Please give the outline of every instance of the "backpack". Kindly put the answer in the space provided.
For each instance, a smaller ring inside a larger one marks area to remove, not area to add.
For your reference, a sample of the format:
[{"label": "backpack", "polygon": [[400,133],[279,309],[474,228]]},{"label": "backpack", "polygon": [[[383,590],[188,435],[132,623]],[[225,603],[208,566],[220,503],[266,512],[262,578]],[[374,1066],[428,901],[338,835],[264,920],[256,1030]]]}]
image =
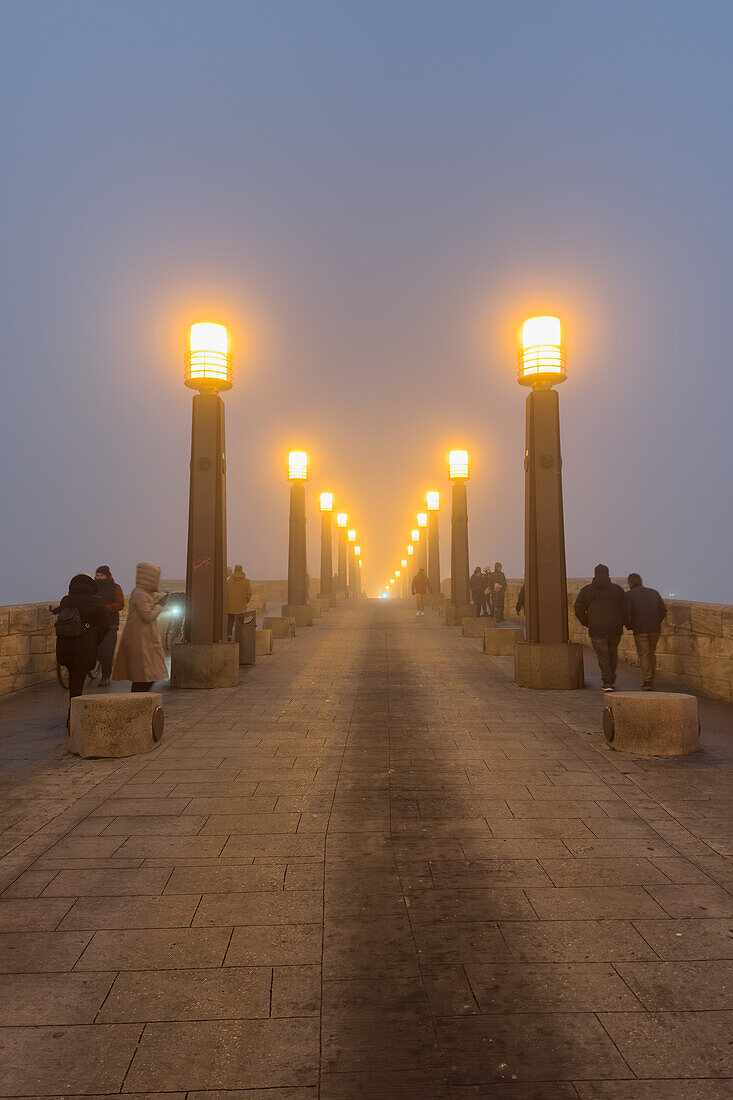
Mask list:
[{"label": "backpack", "polygon": [[83,630],[83,626],[79,609],[67,607],[59,611],[55,625],[55,631],[57,638],[76,638],[81,636]]}]

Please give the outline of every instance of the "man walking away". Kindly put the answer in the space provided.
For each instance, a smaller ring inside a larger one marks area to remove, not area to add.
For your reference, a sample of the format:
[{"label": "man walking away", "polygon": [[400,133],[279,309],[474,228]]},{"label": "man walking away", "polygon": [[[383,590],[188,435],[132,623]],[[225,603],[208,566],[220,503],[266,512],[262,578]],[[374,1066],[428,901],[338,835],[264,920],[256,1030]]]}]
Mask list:
[{"label": "man walking away", "polygon": [[246,611],[252,595],[252,585],[245,573],[241,564],[236,564],[231,575],[227,577],[226,585],[227,595],[227,637],[231,641],[233,629],[236,619]]},{"label": "man walking away", "polygon": [[604,693],[614,691],[618,659],[618,647],[623,631],[624,620],[623,611],[624,592],[620,586],[611,582],[607,565],[598,564],[595,569],[593,581],[581,589],[574,606],[575,616],[589,631],[591,642],[596,653],[601,673]]},{"label": "man walking away", "polygon": [[101,665],[102,674],[98,686],[109,686],[119,627],[119,612],[124,609],[124,595],[122,589],[114,580],[109,567],[104,565],[97,568],[95,575],[95,579],[97,583],[97,593],[105,606],[108,615],[109,629],[98,649],[97,657]]},{"label": "man walking away", "polygon": [[498,624],[504,622],[504,609],[505,597],[507,586],[507,581],[502,569],[502,563],[496,562],[491,577],[491,589],[493,604],[494,621]]},{"label": "man walking away", "polygon": [[642,673],[642,690],[653,690],[656,667],[656,650],[660,635],[662,623],[667,613],[667,608],[659,592],[651,588],[644,587],[641,576],[637,573],[630,573],[627,579],[629,590],[625,593],[623,605],[625,624],[633,633]]},{"label": "man walking away", "polygon": [[487,582],[485,576],[480,567],[477,566],[470,578],[469,582],[472,599],[476,609],[476,617],[487,615],[486,592]]},{"label": "man walking away", "polygon": [[424,568],[420,568],[418,572],[413,579],[411,588],[412,594],[416,596],[416,605],[417,603],[416,617],[425,614],[424,607],[424,597],[426,593],[432,593],[432,587],[425,572]]},{"label": "man walking away", "polygon": [[70,581],[68,594],[60,601],[55,627],[56,639],[56,653],[58,664],[68,669],[69,687],[69,699],[81,696],[88,673],[95,667],[98,657],[98,648],[108,632],[108,617],[103,602],[97,594],[97,582],[88,574],[77,574]]}]

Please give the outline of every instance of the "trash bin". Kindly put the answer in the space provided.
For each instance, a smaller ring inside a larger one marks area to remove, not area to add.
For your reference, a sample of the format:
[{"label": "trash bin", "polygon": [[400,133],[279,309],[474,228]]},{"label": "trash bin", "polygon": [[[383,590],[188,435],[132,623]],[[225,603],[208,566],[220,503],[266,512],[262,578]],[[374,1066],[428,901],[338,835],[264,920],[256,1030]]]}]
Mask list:
[{"label": "trash bin", "polygon": [[256,610],[252,609],[236,616],[235,623],[235,640],[239,645],[239,665],[245,665],[254,664],[256,659],[255,653],[256,647]]}]

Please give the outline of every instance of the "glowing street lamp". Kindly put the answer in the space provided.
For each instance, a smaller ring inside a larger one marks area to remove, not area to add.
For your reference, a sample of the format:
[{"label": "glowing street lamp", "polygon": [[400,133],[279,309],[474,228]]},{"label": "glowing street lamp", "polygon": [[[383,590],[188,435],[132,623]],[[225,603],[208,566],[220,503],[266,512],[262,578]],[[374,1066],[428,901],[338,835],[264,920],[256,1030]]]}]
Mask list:
[{"label": "glowing street lamp", "polygon": [[527,641],[515,646],[515,680],[522,686],[545,688],[574,688],[583,686],[583,659],[581,645],[569,643],[558,393],[551,387],[567,379],[567,353],[562,343],[561,324],[557,317],[540,316],[526,320],[522,327],[522,345],[518,353],[517,382],[531,388],[526,401],[525,496],[525,604]]},{"label": "glowing street lamp", "polygon": [[[226,326],[209,322],[199,322],[190,327],[189,348],[184,357],[184,384],[197,392],[193,399],[192,421],[184,642],[173,646],[171,664],[171,684],[180,687],[230,686],[238,682],[239,645],[227,641],[225,588],[226,568],[225,413],[220,393],[233,387],[233,369]],[[216,645],[217,657],[211,650]]]},{"label": "glowing street lamp", "polygon": [[407,559],[401,559],[401,565],[403,569],[407,567],[408,561],[407,563]]},{"label": "glowing street lamp", "polygon": [[409,557],[413,556],[414,552],[414,546],[411,544],[407,546],[406,551]]},{"label": "glowing street lamp", "polygon": [[337,552],[338,556],[337,579],[337,589],[340,594],[345,597],[347,593],[347,538],[348,516],[346,512],[339,512],[337,516],[338,542]]},{"label": "glowing street lamp", "polygon": [[470,601],[468,527],[466,482],[469,478],[469,456],[467,450],[451,450],[449,456],[449,476],[452,482],[451,549],[451,589],[450,606],[446,608],[446,625],[459,625],[464,617],[471,615],[473,610]]},{"label": "glowing street lamp", "polygon": [[439,549],[439,519],[440,495],[438,491],[427,491],[426,498],[428,521],[428,579],[432,592],[432,604],[438,602],[441,598],[440,556]]},{"label": "glowing street lamp", "polygon": [[352,560],[352,579],[351,588],[357,599],[361,596],[362,591],[361,574],[361,548],[358,544],[354,544],[353,548],[354,556]]},{"label": "glowing street lamp", "polygon": [[320,596],[331,601],[333,594],[332,530],[333,492],[321,492],[320,497],[321,525],[321,558],[320,581]]},{"label": "glowing street lamp", "polygon": [[308,457],[305,451],[290,451],[288,457],[287,469],[290,486],[289,553],[288,564],[288,600],[282,611],[283,615],[295,617],[297,625],[313,625],[313,610],[309,605],[306,542],[306,516],[305,483],[308,478]]}]

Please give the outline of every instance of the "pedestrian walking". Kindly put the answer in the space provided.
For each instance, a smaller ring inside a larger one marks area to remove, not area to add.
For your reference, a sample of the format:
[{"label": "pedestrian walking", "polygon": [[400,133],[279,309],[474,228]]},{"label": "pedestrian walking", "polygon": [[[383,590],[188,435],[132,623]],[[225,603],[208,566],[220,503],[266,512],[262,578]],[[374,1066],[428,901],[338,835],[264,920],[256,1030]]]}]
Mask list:
[{"label": "pedestrian walking", "polygon": [[487,607],[487,583],[486,578],[480,567],[477,566],[470,578],[469,583],[472,599],[476,609],[476,617],[481,617],[488,614]]},{"label": "pedestrian walking", "polygon": [[623,607],[625,626],[632,631],[641,669],[642,679],[642,690],[653,690],[656,671],[656,650],[660,635],[662,623],[667,613],[667,608],[659,592],[643,585],[642,577],[637,573],[630,573],[627,579],[629,589],[624,595]]},{"label": "pedestrian walking", "polygon": [[495,623],[499,624],[504,622],[504,610],[505,598],[507,587],[507,581],[500,562],[496,562],[493,571],[490,576],[490,586],[492,598],[492,607]]},{"label": "pedestrian walking", "polygon": [[227,602],[227,638],[231,640],[234,626],[239,616],[243,615],[252,596],[252,585],[241,564],[237,564],[231,574],[227,578],[226,584]]},{"label": "pedestrian walking", "polygon": [[420,568],[413,579],[411,589],[413,595],[416,596],[416,616],[424,615],[424,598],[427,593],[432,593],[432,587],[428,579],[424,568]]},{"label": "pedestrian walking", "polygon": [[117,584],[112,576],[109,566],[104,565],[98,567],[95,573],[95,579],[97,583],[97,593],[101,599],[107,612],[109,624],[109,629],[98,649],[97,656],[101,666],[101,678],[98,686],[107,687],[110,683],[113,660],[117,642],[119,623],[119,612],[124,609],[124,594],[121,587]]},{"label": "pedestrian walking", "polygon": [[108,631],[108,616],[103,603],[97,592],[97,581],[87,574],[77,574],[71,579],[67,595],[62,598],[58,608],[54,612],[57,616],[55,626],[57,663],[68,669],[69,700],[82,695],[88,673],[94,669],[98,658],[98,650]]},{"label": "pedestrian walking", "polygon": [[623,631],[624,622],[623,611],[624,593],[622,587],[610,581],[609,568],[600,563],[595,568],[593,581],[582,588],[575,602],[574,609],[577,619],[588,628],[590,638],[598,660],[604,692],[614,691],[618,658],[618,647]]},{"label": "pedestrian walking", "polygon": [[161,572],[160,567],[147,563],[138,563],[136,573],[136,584],[130,596],[128,616],[120,641],[114,665],[113,680],[132,680],[131,692],[149,692],[155,681],[169,678],[157,619],[168,600],[168,593],[157,595]]}]

